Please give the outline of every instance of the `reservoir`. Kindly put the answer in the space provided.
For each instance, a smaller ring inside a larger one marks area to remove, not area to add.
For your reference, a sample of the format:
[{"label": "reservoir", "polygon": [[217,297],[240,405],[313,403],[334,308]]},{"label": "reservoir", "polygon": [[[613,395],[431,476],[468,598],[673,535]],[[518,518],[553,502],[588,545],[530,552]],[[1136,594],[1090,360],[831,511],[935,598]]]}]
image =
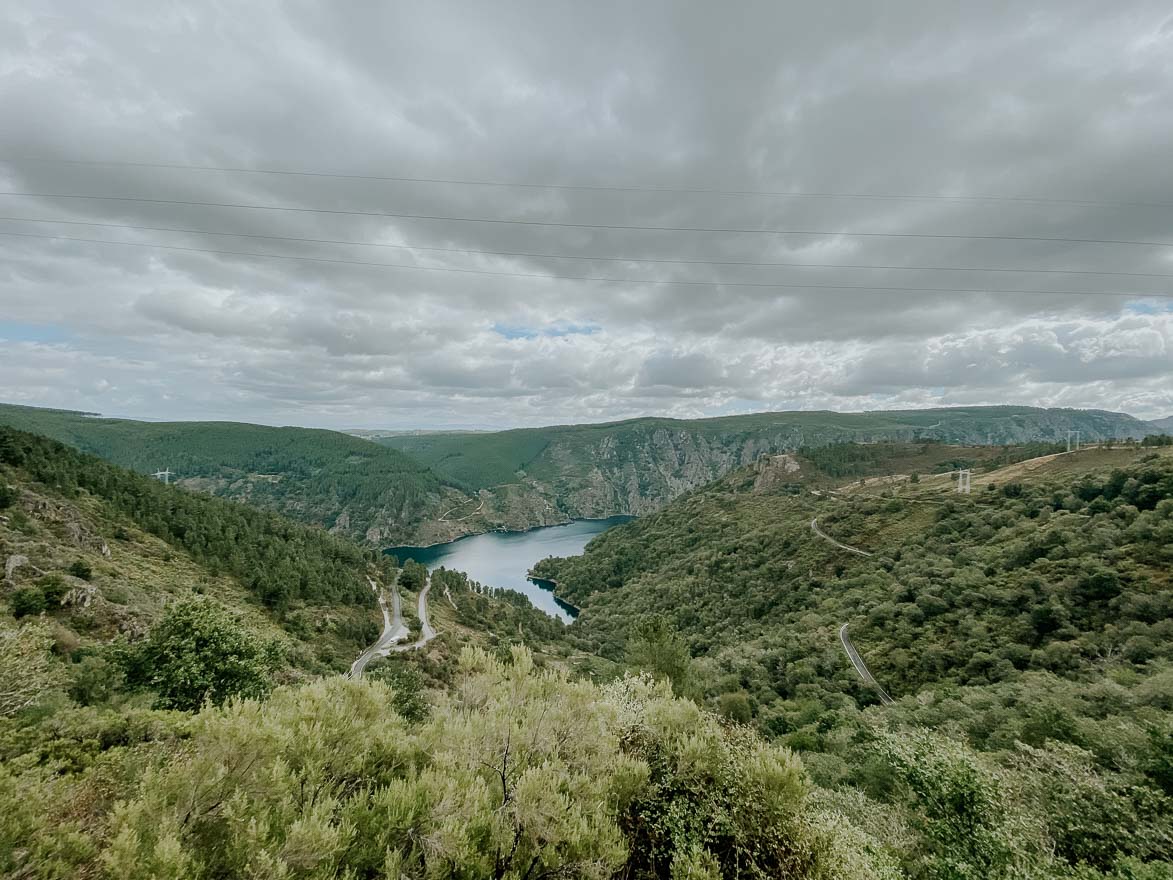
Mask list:
[{"label": "reservoir", "polygon": [[549,586],[527,578],[527,573],[536,562],[548,556],[564,557],[580,554],[591,539],[609,528],[631,520],[631,516],[615,516],[606,519],[574,521],[564,525],[544,527],[524,532],[490,532],[427,547],[392,547],[385,551],[403,561],[412,559],[424,565],[430,570],[441,566],[466,573],[470,579],[486,586],[511,589],[526,595],[535,607],[566,622],[573,621],[573,609],[555,598]]}]

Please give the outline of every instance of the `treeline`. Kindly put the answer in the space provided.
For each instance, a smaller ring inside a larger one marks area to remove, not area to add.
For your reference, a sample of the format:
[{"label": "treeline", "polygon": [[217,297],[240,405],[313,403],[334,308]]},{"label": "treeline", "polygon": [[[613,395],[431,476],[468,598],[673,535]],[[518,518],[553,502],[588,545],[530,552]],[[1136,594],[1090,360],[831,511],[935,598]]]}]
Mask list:
[{"label": "treeline", "polygon": [[835,478],[892,475],[902,468],[942,473],[961,468],[991,470],[1028,459],[1065,451],[1066,445],[1059,443],[1033,442],[997,447],[990,446],[954,447],[937,440],[923,439],[912,443],[870,443],[840,442],[827,445],[801,447],[799,454],[818,468],[823,474]]},{"label": "treeline", "polygon": [[451,595],[456,606],[456,620],[461,624],[484,634],[488,645],[495,647],[522,644],[532,646],[562,641],[567,631],[566,625],[559,620],[534,607],[527,597],[517,591],[501,589],[489,590],[470,580],[465,573],[440,567],[432,573],[431,602],[446,601],[445,590]]},{"label": "treeline", "polygon": [[377,555],[320,530],[300,525],[265,511],[183,490],[123,469],[49,439],[0,426],[0,463],[22,469],[31,479],[68,495],[83,491],[105,500],[113,509],[131,517],[141,528],[180,548],[213,573],[230,573],[269,607],[280,610],[298,602],[321,603],[369,603],[370,592],[360,575]]},{"label": "treeline", "polygon": [[393,524],[405,535],[411,526],[431,514],[445,485],[431,470],[402,452],[335,431],[222,422],[157,423],[95,418],[77,413],[0,405],[0,423],[47,436],[144,474],[168,467],[177,479],[206,478],[210,492],[277,510],[299,521],[332,527],[344,511],[351,522],[345,533],[361,538],[371,526]]}]

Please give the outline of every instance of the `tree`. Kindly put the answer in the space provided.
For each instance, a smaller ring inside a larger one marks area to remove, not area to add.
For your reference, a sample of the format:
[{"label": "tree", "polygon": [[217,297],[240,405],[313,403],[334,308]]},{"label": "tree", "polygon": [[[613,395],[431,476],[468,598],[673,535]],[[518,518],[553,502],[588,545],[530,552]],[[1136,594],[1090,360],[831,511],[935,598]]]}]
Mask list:
[{"label": "tree", "polygon": [[154,627],[143,644],[129,653],[127,674],[129,682],[150,687],[157,691],[156,707],[196,711],[206,701],[218,705],[233,697],[257,697],[269,692],[272,674],[282,661],[282,651],[276,643],[263,639],[220,605],[210,599],[196,598],[171,605],[162,621]]},{"label": "tree", "polygon": [[748,694],[744,691],[722,693],[719,699],[719,712],[721,716],[740,724],[749,724],[752,720],[752,709]]},{"label": "tree", "polygon": [[636,627],[634,635],[628,643],[627,654],[627,663],[635,669],[649,672],[658,679],[670,680],[674,692],[678,695],[685,695],[691,691],[693,682],[693,661],[687,644],[664,615],[653,615],[642,622]]},{"label": "tree", "polygon": [[39,615],[46,610],[47,606],[46,598],[42,589],[36,586],[26,586],[18,589],[12,594],[10,600],[13,616],[17,618]]},{"label": "tree", "polygon": [[399,581],[399,585],[414,592],[418,592],[425,584],[427,577],[427,568],[423,565],[413,560],[409,560],[404,564]]}]

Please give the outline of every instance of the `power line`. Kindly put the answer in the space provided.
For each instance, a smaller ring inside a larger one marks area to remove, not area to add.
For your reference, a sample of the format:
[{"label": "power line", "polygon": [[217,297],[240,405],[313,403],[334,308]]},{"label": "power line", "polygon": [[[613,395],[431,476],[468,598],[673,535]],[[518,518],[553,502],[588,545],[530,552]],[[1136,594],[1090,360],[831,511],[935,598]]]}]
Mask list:
[{"label": "power line", "polygon": [[899,194],[791,191],[633,185],[573,184],[539,182],[481,180],[460,178],[378,175],[301,170],[173,163],[106,160],[76,160],[27,157],[0,157],[0,162],[11,164],[25,163],[142,168],[352,180],[493,187],[603,192],[631,192],[829,199],[1014,203],[1116,208],[1173,208],[1173,203],[1051,198],[1028,196],[965,196],[930,194]]},{"label": "power line", "polygon": [[500,277],[629,284],[759,288],[890,292],[970,293],[998,295],[1103,296],[1138,298],[1173,298],[1173,293],[1012,289],[859,285],[799,284],[767,282],[750,282],[644,279],[507,272],[449,267],[434,267],[334,258],[238,251],[136,242],[130,242],[5,231],[0,231],[0,235],[52,240],[247,257],[322,263]]},{"label": "power line", "polygon": [[346,209],[331,209],[139,197],[0,191],[0,197],[14,197],[82,200],[274,211],[297,213],[375,217],[452,222],[480,223],[537,227],[614,230],[619,231],[647,231],[787,235],[957,240],[1023,241],[1084,244],[1116,244],[1155,247],[1173,247],[1173,242],[1133,240],[1011,235],[978,235],[972,234],[860,232],[836,230],[761,229],[738,227],[691,227],[580,223],[417,214]]},{"label": "power line", "polygon": [[329,239],[252,233],[226,232],[202,229],[59,219],[0,216],[1,221],[74,225],[142,231],[158,231],[227,237],[237,237],[300,243],[324,244],[462,254],[575,260],[592,262],[633,262],[658,264],[705,265],[794,268],[975,272],[1105,276],[1145,278],[1173,278],[1173,273],[1151,273],[1108,271],[1001,267],[935,266],[806,263],[736,260],[720,260],[560,254],[520,251],[503,251],[425,246],[406,243],[400,244],[339,239]]}]

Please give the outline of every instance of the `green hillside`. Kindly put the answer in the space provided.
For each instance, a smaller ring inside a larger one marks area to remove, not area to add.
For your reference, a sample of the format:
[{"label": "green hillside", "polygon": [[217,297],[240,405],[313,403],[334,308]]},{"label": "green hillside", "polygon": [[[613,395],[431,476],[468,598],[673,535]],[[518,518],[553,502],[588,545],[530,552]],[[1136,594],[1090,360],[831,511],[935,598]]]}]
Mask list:
[{"label": "green hillside", "polygon": [[[0,875],[31,878],[438,877],[787,877],[826,880],[1162,880],[1173,862],[1173,613],[1173,448],[1118,448],[1031,457],[1030,448],[963,449],[939,443],[843,445],[767,457],[593,542],[584,556],[540,566],[584,611],[567,629],[510,595],[490,596],[457,572],[434,573],[429,616],[442,634],[425,649],[374,663],[357,682],[334,675],[378,630],[365,579],[398,576],[378,554],[268,512],[162,484],[46,439],[0,427],[0,547],[7,571],[0,587]],[[842,623],[894,703],[860,682],[836,637]],[[974,470],[974,494],[955,496],[948,471],[959,464]],[[875,555],[845,552],[809,528],[815,517],[826,535]],[[404,568],[399,581],[418,589],[423,573]]]},{"label": "green hillside", "polygon": [[180,484],[273,510],[300,521],[322,526],[358,540],[381,546],[416,537],[420,523],[436,515],[441,506],[465,498],[424,466],[396,450],[338,432],[290,427],[276,428],[232,422],[149,422],[99,418],[83,413],[0,405],[0,423],[48,436],[144,474],[170,468]]},{"label": "green hillside", "polygon": [[[875,725],[907,725],[951,732],[1033,792],[1023,798],[1083,797],[1088,804],[1062,810],[1112,810],[1094,831],[1058,809],[1047,820],[1059,852],[1073,864],[1082,859],[1108,871],[1120,855],[1162,860],[1173,858],[1173,751],[1173,449],[1098,449],[1025,461],[975,475],[972,495],[956,495],[949,475],[893,480],[882,477],[829,492],[826,475],[805,458],[796,474],[772,465],[741,470],[650,515],[598,536],[580,558],[544,561],[537,570],[582,610],[571,634],[580,648],[619,660],[636,658],[673,676],[678,688],[798,749],[824,785],[862,790],[861,815],[892,801],[888,781],[859,765]],[[843,624],[872,673],[896,702],[887,707],[851,666],[839,636]],[[872,555],[847,552],[811,529],[814,519],[824,535]]]},{"label": "green hillside", "polygon": [[[783,865],[793,878],[885,878],[883,846],[820,802],[802,766],[789,751],[722,722],[645,677],[600,685],[569,680],[555,653],[518,646],[557,640],[564,628],[512,594],[489,596],[456,572],[436,572],[430,619],[443,632],[428,648],[375,663],[361,681],[335,675],[378,631],[366,576],[387,582],[398,575],[383,556],[273,514],[160,483],[36,435],[0,427],[0,816],[0,876],[57,880],[87,876],[140,880],[236,877],[648,877],[703,871],[773,876]],[[419,586],[421,573],[404,568],[398,579]]]},{"label": "green hillside", "polygon": [[1119,438],[1139,439],[1152,430],[1149,424],[1124,414],[1093,410],[1043,409],[1028,407],[972,407],[854,413],[824,411],[764,413],[691,420],[645,418],[609,423],[484,432],[405,434],[375,438],[380,444],[405,451],[422,462],[474,489],[514,480],[521,469],[536,480],[558,476],[566,469],[559,459],[585,455],[584,466],[589,467],[597,445],[606,442],[613,457],[621,457],[626,446],[646,441],[656,442],[657,435],[676,434],[738,451],[751,441],[762,443],[758,451],[782,451],[841,442],[905,441],[927,439],[963,445],[1001,445],[1028,442],[1065,442],[1068,430],[1080,430],[1083,443]]},{"label": "green hillside", "polygon": [[10,609],[17,595],[29,614],[48,613],[68,654],[100,646],[119,636],[140,636],[158,622],[167,606],[186,597],[207,596],[243,615],[250,627],[289,644],[287,657],[293,668],[313,673],[344,668],[378,633],[366,574],[385,564],[379,555],[321,531],[254,508],[168,486],[44,438],[0,426],[0,491],[6,502],[0,514],[0,556],[7,570],[0,596]]},{"label": "green hillside", "polygon": [[403,451],[480,497],[452,514],[464,529],[520,528],[577,518],[650,513],[684,492],[695,489],[765,455],[851,442],[873,444],[922,440],[957,446],[1066,443],[1069,431],[1078,431],[1084,444],[1115,438],[1140,438],[1153,431],[1152,426],[1126,415],[1100,411],[1015,407],[960,408],[854,413],[812,412],[767,413],[696,420],[648,418],[606,424],[564,426],[485,433],[402,434],[375,438],[377,442]]}]

